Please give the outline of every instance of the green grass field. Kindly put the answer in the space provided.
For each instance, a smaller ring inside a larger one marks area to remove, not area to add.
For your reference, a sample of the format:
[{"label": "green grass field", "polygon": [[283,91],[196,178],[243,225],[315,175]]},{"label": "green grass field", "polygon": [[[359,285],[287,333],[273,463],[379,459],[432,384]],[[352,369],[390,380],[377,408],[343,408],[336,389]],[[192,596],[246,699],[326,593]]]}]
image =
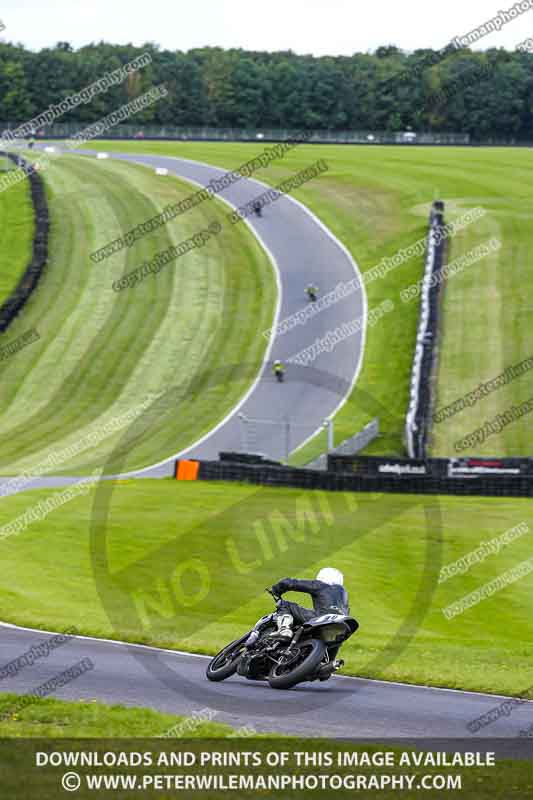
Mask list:
[{"label": "green grass field", "polygon": [[[329,165],[329,171],[296,191],[295,196],[310,207],[348,248],[363,272],[425,235],[429,207],[435,197],[446,200],[448,222],[479,204],[488,211],[485,217],[457,235],[451,244],[450,259],[495,235],[503,244],[498,256],[484,259],[447,283],[444,307],[444,328],[437,390],[438,406],[445,405],[513,364],[533,354],[532,304],[529,299],[532,277],[533,230],[529,224],[533,205],[528,189],[533,170],[527,149],[302,146],[253,176],[272,184],[323,157]],[[382,421],[382,436],[367,451],[371,453],[404,453],[402,438],[419,304],[400,302],[399,292],[422,276],[422,258],[414,258],[366,287],[370,309],[389,297],[396,308],[368,331],[364,365],[355,392],[336,418],[336,442],[358,430],[373,415],[367,411],[369,395],[390,413]],[[93,148],[181,156],[233,169],[265,149],[265,144],[121,142],[99,142]],[[533,395],[533,374],[528,374],[434,429],[434,455],[454,455],[453,443],[480,425],[475,421],[505,410],[510,403]],[[484,453],[523,455],[531,453],[530,421],[525,417],[474,450]],[[303,464],[323,449],[323,437],[297,454],[296,461]],[[330,288],[325,264],[322,291]]]},{"label": "green grass field", "polygon": [[[89,253],[162,210],[165,205],[187,197],[194,188],[176,179],[156,177],[154,171],[135,165],[68,156],[54,161],[43,174],[48,189],[51,217],[50,258],[46,273],[22,314],[1,339],[1,345],[34,327],[41,339],[0,364],[3,391],[0,400],[0,474],[13,474],[45,462],[49,455],[75,451],[80,441],[87,442],[78,454],[55,465],[54,472],[84,473],[104,463],[124,432],[123,415],[164,391],[169,394],[149,437],[140,435],[129,441],[125,469],[149,465],[175,453],[207,432],[232,409],[256,376],[267,345],[256,333],[272,324],[277,286],[270,261],[245,226],[225,226],[219,235],[131,289],[116,293],[111,283],[172,243],[179,243],[213,222],[223,223],[228,209],[219,201],[198,207],[98,265],[91,262]],[[15,201],[20,195],[13,188],[0,195],[0,202]],[[17,255],[22,246],[9,241],[12,254]],[[118,420],[118,432],[101,436],[101,431],[111,431]],[[99,441],[95,447],[87,446],[93,433]]]},{"label": "green grass field", "polygon": [[186,718],[163,713],[147,708],[131,708],[119,705],[107,705],[91,699],[67,702],[50,698],[38,699],[24,706],[24,696],[1,693],[0,698],[0,738],[12,737],[75,738],[162,737],[172,731],[175,738],[214,738],[230,736],[236,732],[229,726],[211,721],[208,716]]},{"label": "green grass field", "polygon": [[[531,300],[533,257],[533,234],[530,223],[533,206],[532,199],[524,194],[516,174],[520,151],[500,153],[501,163],[492,164],[480,154],[472,160],[472,169],[485,179],[485,192],[472,199],[489,212],[484,218],[461,233],[461,253],[474,248],[479,242],[493,237],[502,243],[502,248],[449,280],[445,288],[436,401],[436,410],[446,406],[513,366],[533,356],[533,304]],[[443,422],[433,426],[433,452],[437,455],[456,455],[454,444],[506,410],[533,397],[533,373],[529,371]],[[483,442],[464,450],[461,454],[521,456],[533,454],[533,441],[531,417],[525,416]],[[452,242],[451,259],[458,249]],[[522,166],[527,176],[530,164]]]},{"label": "green grass field", "polygon": [[[28,181],[14,185],[7,191],[0,192],[0,305],[8,298],[15,289],[21,276],[28,265],[31,257],[32,241],[34,230],[34,220]],[[0,176],[3,175],[6,166],[4,158],[0,157]],[[3,339],[8,337],[0,337],[0,344],[4,344]]]},{"label": "green grass field", "polygon": [[[343,649],[348,674],[517,695],[533,685],[531,653],[533,572],[457,616],[447,620],[443,609],[531,556],[531,533],[521,536],[463,574],[438,584],[439,569],[528,518],[530,500],[324,493],[212,483],[138,480],[100,486],[95,504],[91,495],[79,496],[17,535],[0,540],[3,574],[10,577],[0,587],[1,618],[6,621],[60,632],[74,625],[83,633],[212,654],[249,628],[272,604],[262,589],[283,576],[314,577],[318,568],[332,563],[344,572],[353,610],[361,628]],[[3,499],[0,509],[0,523],[5,525],[48,496],[47,491],[32,491]]]}]

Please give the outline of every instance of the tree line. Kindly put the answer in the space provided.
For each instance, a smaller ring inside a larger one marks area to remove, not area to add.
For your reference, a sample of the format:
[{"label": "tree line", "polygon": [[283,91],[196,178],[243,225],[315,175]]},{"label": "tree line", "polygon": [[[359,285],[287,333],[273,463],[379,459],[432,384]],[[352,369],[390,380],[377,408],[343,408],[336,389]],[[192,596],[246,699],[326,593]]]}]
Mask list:
[{"label": "tree line", "polygon": [[141,111],[133,119],[140,125],[193,126],[377,131],[398,132],[403,130],[468,133],[474,138],[512,137],[523,140],[533,138],[533,53],[495,49],[474,52],[449,45],[441,50],[423,49],[407,53],[394,46],[380,47],[373,53],[357,53],[351,56],[325,56],[297,55],[291,51],[271,53],[209,47],[184,52],[164,50],[151,43],[140,48],[130,45],[90,44],[75,51],[66,41],[34,53],[17,44],[0,43],[0,122],[24,122],[147,51],[152,62],[129,76],[124,82],[93,98],[91,102],[63,115],[57,122],[89,123],[97,121],[155,85],[165,84],[168,94],[165,99]]}]

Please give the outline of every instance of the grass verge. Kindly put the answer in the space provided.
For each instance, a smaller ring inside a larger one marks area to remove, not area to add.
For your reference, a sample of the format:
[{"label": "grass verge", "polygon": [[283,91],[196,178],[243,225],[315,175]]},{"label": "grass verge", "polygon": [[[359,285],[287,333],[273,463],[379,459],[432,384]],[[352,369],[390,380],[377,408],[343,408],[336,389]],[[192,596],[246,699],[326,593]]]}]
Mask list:
[{"label": "grass verge", "polygon": [[97,738],[140,737],[144,738],[170,736],[174,738],[214,738],[231,736],[236,731],[229,726],[199,717],[182,717],[159,712],[151,709],[104,704],[91,699],[75,701],[65,701],[48,698],[39,698],[23,707],[24,695],[0,693],[0,737],[45,738]]}]

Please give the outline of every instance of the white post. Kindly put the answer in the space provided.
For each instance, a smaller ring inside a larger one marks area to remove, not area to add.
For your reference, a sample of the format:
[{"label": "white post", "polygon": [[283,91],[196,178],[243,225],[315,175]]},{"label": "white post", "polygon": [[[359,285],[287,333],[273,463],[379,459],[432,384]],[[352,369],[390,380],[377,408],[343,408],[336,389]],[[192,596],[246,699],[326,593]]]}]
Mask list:
[{"label": "white post", "polygon": [[246,453],[249,449],[248,444],[248,419],[245,414],[241,412],[237,415],[240,421],[241,439],[241,446],[242,452]]},{"label": "white post", "polygon": [[334,424],[332,418],[328,418],[324,420],[324,425],[327,429],[327,449],[329,453],[333,452],[334,448]]}]

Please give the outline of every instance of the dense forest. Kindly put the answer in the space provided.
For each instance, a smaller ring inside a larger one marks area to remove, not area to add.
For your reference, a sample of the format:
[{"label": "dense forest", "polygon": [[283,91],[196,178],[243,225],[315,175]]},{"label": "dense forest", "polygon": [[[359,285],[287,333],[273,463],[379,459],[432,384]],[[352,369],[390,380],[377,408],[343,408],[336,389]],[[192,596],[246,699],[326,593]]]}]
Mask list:
[{"label": "dense forest", "polygon": [[0,43],[0,122],[24,122],[147,51],[153,60],[122,83],[93,98],[91,102],[63,115],[57,122],[94,122],[155,85],[165,84],[169,96],[135,115],[135,121],[144,124],[254,128],[279,127],[296,129],[365,130],[395,132],[404,130],[470,133],[475,138],[498,137],[533,138],[533,54],[499,49],[475,52],[450,46],[442,50],[419,50],[408,54],[393,46],[383,47],[371,54],[317,57],[286,52],[267,53],[204,47],[186,52],[162,50],[150,43],[141,48],[103,43],[89,45],[74,51],[68,43],[60,42],[54,48],[33,52],[14,44]]}]

